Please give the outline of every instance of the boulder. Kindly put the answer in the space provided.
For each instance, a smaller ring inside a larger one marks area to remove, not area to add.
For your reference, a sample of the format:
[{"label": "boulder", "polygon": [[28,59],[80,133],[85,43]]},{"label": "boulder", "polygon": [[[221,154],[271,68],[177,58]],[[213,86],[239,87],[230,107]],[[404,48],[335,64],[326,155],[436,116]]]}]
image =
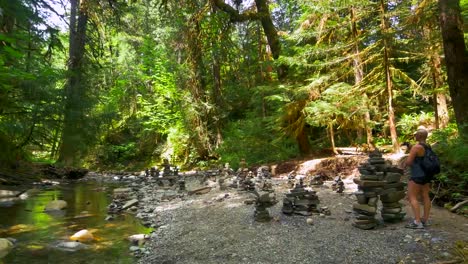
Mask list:
[{"label": "boulder", "polygon": [[44,210],[46,211],[50,211],[61,210],[67,207],[67,202],[63,200],[55,200],[50,202],[46,205]]}]

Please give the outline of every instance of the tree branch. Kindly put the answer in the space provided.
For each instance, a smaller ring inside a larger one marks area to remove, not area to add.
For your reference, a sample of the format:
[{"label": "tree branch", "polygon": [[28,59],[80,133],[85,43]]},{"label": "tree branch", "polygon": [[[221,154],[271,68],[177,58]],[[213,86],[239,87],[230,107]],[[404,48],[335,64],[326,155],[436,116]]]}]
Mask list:
[{"label": "tree branch", "polygon": [[212,0],[212,4],[229,15],[232,22],[242,22],[250,20],[256,20],[260,19],[260,17],[259,13],[250,11],[247,11],[243,13],[239,13],[239,11],[234,8],[228,4],[227,4],[222,0]]}]

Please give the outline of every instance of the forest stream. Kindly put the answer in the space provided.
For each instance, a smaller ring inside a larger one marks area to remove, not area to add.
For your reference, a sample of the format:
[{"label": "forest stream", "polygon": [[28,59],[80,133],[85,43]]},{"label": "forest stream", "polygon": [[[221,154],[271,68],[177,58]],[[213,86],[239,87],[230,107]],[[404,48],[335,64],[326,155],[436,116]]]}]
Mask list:
[{"label": "forest stream", "polygon": [[[113,189],[100,183],[92,182],[77,182],[79,183],[61,184],[42,189],[33,189],[27,192],[27,198],[11,200],[0,200],[0,236],[10,238],[15,241],[15,246],[12,250],[0,263],[27,263],[34,259],[34,264],[45,263],[132,263],[134,258],[129,250],[130,244],[126,237],[136,234],[148,234],[151,230],[141,225],[138,219],[128,214],[121,215],[110,221],[106,221],[107,207],[112,198],[108,193]],[[72,242],[69,237],[83,229],[90,231],[94,237],[93,241],[78,244],[80,251],[69,247],[62,247],[63,243]],[[45,205],[53,200],[65,200],[68,205],[66,209],[50,213],[44,211]]]}]

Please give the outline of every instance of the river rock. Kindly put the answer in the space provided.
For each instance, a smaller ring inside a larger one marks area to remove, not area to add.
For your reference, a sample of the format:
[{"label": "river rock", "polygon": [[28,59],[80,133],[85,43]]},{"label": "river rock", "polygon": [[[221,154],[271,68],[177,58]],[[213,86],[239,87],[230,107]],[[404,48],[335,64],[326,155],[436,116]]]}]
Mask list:
[{"label": "river rock", "polygon": [[130,242],[136,245],[138,244],[139,245],[143,244],[145,241],[145,240],[149,239],[149,235],[143,234],[134,234],[136,235],[132,235],[127,238]]},{"label": "river rock", "polygon": [[113,190],[114,195],[117,195],[124,194],[132,192],[132,189],[130,188],[117,188]]},{"label": "river rock", "polygon": [[0,190],[0,198],[13,197],[15,197],[21,194],[22,193],[18,191],[4,190]]},{"label": "river rock", "polygon": [[94,240],[94,235],[93,237],[92,233],[85,229],[79,231],[70,237],[70,240],[82,242],[85,241],[89,241]]},{"label": "river rock", "polygon": [[122,210],[128,209],[129,208],[137,204],[138,204],[138,200],[137,199],[133,199],[129,201],[128,201],[123,205]]},{"label": "river rock", "polygon": [[13,247],[13,243],[8,239],[4,238],[0,238],[0,259],[4,257],[10,252]]},{"label": "river rock", "polygon": [[60,242],[55,246],[58,248],[67,251],[75,251],[83,249],[88,247],[88,246],[80,242],[72,241],[63,241],[65,242]]},{"label": "river rock", "polygon": [[46,211],[50,211],[61,210],[67,207],[67,202],[63,200],[55,200],[50,202],[46,205],[44,210]]}]

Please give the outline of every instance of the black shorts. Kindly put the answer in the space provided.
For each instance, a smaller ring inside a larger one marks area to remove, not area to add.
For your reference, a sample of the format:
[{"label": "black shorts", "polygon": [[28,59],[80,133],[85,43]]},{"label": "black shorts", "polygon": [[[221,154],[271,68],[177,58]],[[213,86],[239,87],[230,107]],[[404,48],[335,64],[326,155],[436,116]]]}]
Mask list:
[{"label": "black shorts", "polygon": [[408,180],[415,182],[415,183],[420,185],[424,185],[431,182],[433,178],[432,176],[427,176],[423,177],[412,177]]}]

